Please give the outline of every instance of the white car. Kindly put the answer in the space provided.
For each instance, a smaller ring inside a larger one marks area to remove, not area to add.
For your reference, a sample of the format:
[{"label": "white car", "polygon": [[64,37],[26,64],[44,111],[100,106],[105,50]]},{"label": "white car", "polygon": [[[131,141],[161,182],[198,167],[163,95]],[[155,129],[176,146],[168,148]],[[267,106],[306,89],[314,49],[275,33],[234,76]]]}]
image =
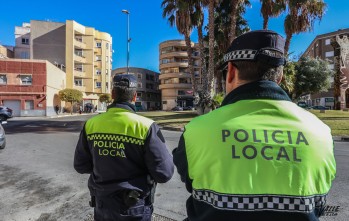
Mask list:
[{"label": "white car", "polygon": [[1,149],[5,148],[6,144],[5,132],[1,124],[5,123],[2,121],[0,121],[0,149]]}]

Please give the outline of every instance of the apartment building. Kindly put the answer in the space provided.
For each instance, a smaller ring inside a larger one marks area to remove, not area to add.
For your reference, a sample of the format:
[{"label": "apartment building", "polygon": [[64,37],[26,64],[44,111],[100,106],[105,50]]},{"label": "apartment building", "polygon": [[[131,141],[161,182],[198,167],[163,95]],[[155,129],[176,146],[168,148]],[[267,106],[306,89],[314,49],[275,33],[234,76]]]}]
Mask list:
[{"label": "apartment building", "polygon": [[[129,67],[129,74],[134,74],[137,78],[137,96],[135,104],[138,111],[143,110],[161,110],[161,93],[159,89],[159,73],[157,72],[151,71],[147,69],[133,67]],[[112,77],[117,74],[123,74],[127,73],[127,68],[123,67],[123,68],[114,69],[112,72]]]},{"label": "apartment building", "polygon": [[0,59],[13,58],[14,58],[14,50],[13,46],[10,46],[0,45]]},{"label": "apartment building", "polygon": [[[171,110],[173,107],[178,106],[185,107],[189,106],[193,106],[193,102],[194,100],[190,74],[188,68],[188,59],[187,48],[184,40],[168,40],[160,43],[159,48],[159,61],[160,77],[159,75],[160,83],[159,89],[160,87],[162,98],[162,110]],[[197,44],[192,43],[193,51],[194,67],[196,79],[200,82],[200,61],[199,52]]]},{"label": "apartment building", "polygon": [[[336,37],[339,36],[349,35],[349,29],[341,29],[334,32],[327,33],[320,35],[316,36],[316,37],[307,48],[305,52],[304,52],[302,56],[309,56],[313,58],[320,58],[324,60],[328,60],[330,64],[329,63],[329,68],[335,71],[335,66],[334,61],[335,55],[335,51],[331,43],[332,40],[336,40]],[[313,106],[318,105],[329,107],[330,109],[334,109],[334,90],[333,86],[334,80],[332,76],[330,80],[331,84],[331,88],[326,92],[319,93],[315,94],[308,95],[308,104]],[[349,108],[349,90],[344,90],[341,95],[342,99],[342,104],[343,102],[342,108]]]},{"label": "apartment building", "polygon": [[[72,20],[68,20],[64,23],[58,22],[31,20],[29,24],[24,22],[23,27],[15,27],[16,36],[15,57],[20,58],[40,59],[47,60],[65,72],[66,72],[66,87],[80,90],[83,94],[83,101],[81,105],[88,103],[99,106],[98,95],[102,93],[110,93],[110,79],[112,63],[112,38],[109,33],[99,31],[91,27],[84,26]],[[29,47],[29,57],[26,57],[26,53]]]},{"label": "apartment building", "polygon": [[0,105],[6,106],[12,109],[14,116],[47,116],[56,115],[54,108],[57,105],[64,108],[64,102],[61,102],[58,96],[59,91],[65,88],[66,78],[66,73],[61,70],[49,62],[44,60],[18,59],[0,59]]}]

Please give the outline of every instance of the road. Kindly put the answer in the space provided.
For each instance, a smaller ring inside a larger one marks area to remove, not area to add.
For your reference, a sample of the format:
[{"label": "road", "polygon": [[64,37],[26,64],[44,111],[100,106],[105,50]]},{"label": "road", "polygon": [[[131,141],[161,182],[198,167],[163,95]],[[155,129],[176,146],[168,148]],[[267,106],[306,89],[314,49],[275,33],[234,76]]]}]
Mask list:
[{"label": "road", "polygon": [[[93,210],[88,206],[89,196],[87,185],[88,175],[77,174],[73,168],[73,156],[79,132],[88,116],[75,116],[50,119],[11,119],[5,127],[7,134],[7,146],[4,150],[0,150],[0,221],[44,221],[67,220],[72,221],[91,220]],[[335,146],[335,153],[337,161],[337,176],[330,193],[328,203],[334,211],[339,205],[339,212],[328,213],[322,220],[347,221],[349,217],[349,175],[349,143],[337,142]],[[183,220],[186,214],[185,209],[185,201],[188,195],[176,172],[171,181],[165,184],[159,184],[156,192],[155,213],[177,220]],[[176,147],[181,133],[172,131],[163,131],[168,146],[170,150]]]}]

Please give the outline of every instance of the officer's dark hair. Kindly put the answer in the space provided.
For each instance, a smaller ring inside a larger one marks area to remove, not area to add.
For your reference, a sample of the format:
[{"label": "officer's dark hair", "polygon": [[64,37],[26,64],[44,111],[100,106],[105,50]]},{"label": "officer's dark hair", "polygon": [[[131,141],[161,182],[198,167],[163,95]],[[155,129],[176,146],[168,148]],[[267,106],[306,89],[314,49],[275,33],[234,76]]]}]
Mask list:
[{"label": "officer's dark hair", "polygon": [[[277,66],[278,67],[266,63],[262,61],[256,60],[258,61],[237,61],[231,62],[239,71],[239,79],[242,80],[248,81],[267,80],[272,81],[277,83],[279,81],[283,74],[283,70],[284,66],[283,65]],[[280,55],[282,55],[281,52]],[[279,52],[274,52],[277,53]]]},{"label": "officer's dark hair", "polygon": [[136,88],[129,88],[125,86],[114,86],[113,88],[114,98],[114,102],[128,102],[132,101],[136,92]]}]

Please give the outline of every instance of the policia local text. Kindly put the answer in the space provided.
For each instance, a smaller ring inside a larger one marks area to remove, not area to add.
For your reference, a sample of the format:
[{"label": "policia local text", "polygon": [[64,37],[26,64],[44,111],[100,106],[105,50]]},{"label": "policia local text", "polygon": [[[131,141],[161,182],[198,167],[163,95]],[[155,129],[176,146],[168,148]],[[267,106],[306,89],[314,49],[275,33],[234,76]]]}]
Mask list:
[{"label": "policia local text", "polygon": [[[299,132],[296,134],[292,133],[289,131],[275,130],[271,131],[265,130],[258,130],[252,129],[251,131],[247,131],[242,129],[239,129],[235,131],[226,130],[222,130],[222,142],[226,142],[231,139],[235,140],[232,146],[232,159],[238,159],[245,158],[251,160],[255,158],[260,154],[265,160],[284,160],[288,161],[301,162],[301,160],[297,154],[297,149],[294,145],[309,145],[307,140],[303,133]],[[284,147],[287,146],[293,146],[292,149]],[[248,145],[244,145],[248,140],[250,141]],[[263,146],[257,143],[264,144]],[[253,142],[253,145],[249,144]],[[264,145],[269,144],[271,145]]]}]

